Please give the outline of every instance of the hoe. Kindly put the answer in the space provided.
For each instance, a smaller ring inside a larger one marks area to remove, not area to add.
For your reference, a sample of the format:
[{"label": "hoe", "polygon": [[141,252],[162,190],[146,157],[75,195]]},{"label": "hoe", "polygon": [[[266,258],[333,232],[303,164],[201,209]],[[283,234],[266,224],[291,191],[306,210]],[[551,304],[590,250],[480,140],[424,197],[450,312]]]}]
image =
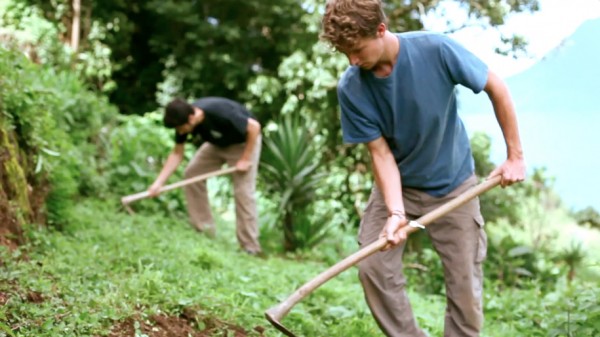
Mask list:
[{"label": "hoe", "polygon": [[[230,167],[211,172],[187,179],[171,184],[164,186],[160,189],[160,193],[188,185],[194,183],[202,181],[212,177],[233,173],[237,170],[236,167]],[[134,194],[125,196],[121,198],[121,202],[123,206],[130,214],[134,213],[129,205],[131,202],[146,198],[150,196],[148,191],[138,193]]]},{"label": "hoe", "polygon": [[[280,331],[287,336],[292,337],[297,336],[284,326],[281,321],[290,311],[294,305],[310,294],[316,289],[326,282],[357,263],[380,250],[386,246],[387,242],[385,238],[380,239],[363,248],[342,260],[303,285],[282,302],[266,310],[265,315],[267,320]],[[400,229],[408,235],[420,229],[424,229],[429,224],[453,210],[463,205],[472,199],[498,185],[502,177],[496,176],[476,186],[465,192],[449,202],[413,221]]]}]

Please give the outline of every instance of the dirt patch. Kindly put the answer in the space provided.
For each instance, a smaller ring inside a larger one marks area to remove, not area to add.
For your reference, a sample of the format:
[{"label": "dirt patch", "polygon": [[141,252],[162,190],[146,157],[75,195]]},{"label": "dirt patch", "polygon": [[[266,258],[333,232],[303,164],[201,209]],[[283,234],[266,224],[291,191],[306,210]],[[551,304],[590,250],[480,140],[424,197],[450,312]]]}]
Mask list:
[{"label": "dirt patch", "polygon": [[29,291],[26,296],[26,300],[31,303],[35,303],[38,304],[44,302],[44,297],[40,292],[34,291]]},{"label": "dirt patch", "polygon": [[199,315],[194,309],[186,309],[181,315],[177,316],[157,315],[153,315],[148,318],[144,319],[140,317],[132,317],[115,325],[111,330],[109,337],[133,337],[140,334],[144,334],[150,337],[210,337],[214,336],[245,337],[249,336],[260,337],[264,336],[265,328],[260,326],[254,327],[251,331],[247,331],[243,328],[239,326],[225,322],[213,317]]},{"label": "dirt patch", "polygon": [[7,304],[10,297],[10,295],[8,293],[0,291],[0,306],[3,306]]}]

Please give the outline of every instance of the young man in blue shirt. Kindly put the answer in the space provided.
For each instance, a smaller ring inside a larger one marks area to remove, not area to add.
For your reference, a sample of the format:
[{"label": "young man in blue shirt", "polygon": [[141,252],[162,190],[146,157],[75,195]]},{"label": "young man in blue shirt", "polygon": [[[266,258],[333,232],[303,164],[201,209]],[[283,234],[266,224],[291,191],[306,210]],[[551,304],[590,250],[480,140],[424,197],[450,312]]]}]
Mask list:
[{"label": "young man in blue shirt", "polygon": [[[371,156],[376,181],[360,226],[358,237],[361,246],[366,246],[381,237],[387,237],[388,247],[359,263],[359,275],[367,302],[376,321],[386,336],[403,337],[426,336],[414,319],[405,290],[405,280],[402,270],[402,256],[405,239],[397,230],[407,224],[409,219],[418,217],[449,201],[477,183],[474,173],[474,162],[467,133],[457,113],[455,86],[461,84],[476,93],[485,91],[490,99],[507,145],[507,159],[489,175],[500,175],[503,188],[525,178],[525,167],[515,112],[508,90],[504,82],[479,59],[459,44],[443,35],[423,32],[394,34],[387,30],[385,14],[380,0],[328,0],[322,23],[322,38],[348,57],[350,64],[337,85],[344,141],[348,143],[366,143]],[[479,208],[479,200],[475,199],[427,227],[427,232],[444,266],[447,300],[444,336],[479,336],[483,321],[482,300],[482,263],[486,256],[487,241]]]}]

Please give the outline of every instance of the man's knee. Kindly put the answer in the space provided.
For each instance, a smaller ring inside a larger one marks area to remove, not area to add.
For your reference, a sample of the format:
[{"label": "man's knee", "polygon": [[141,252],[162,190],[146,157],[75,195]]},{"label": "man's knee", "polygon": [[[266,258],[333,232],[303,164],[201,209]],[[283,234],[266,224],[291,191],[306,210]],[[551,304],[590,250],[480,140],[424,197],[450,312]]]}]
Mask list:
[{"label": "man's knee", "polygon": [[363,260],[358,263],[358,271],[359,279],[363,282],[370,279],[375,278],[379,275],[379,267],[376,259],[372,256]]},{"label": "man's knee", "polygon": [[[371,284],[375,283],[378,284],[388,284],[390,276],[389,267],[386,267],[383,262],[385,262],[379,256],[375,255],[361,261],[358,265],[358,275],[360,280],[363,285],[366,283]],[[399,277],[394,277],[392,278],[396,279]]]}]

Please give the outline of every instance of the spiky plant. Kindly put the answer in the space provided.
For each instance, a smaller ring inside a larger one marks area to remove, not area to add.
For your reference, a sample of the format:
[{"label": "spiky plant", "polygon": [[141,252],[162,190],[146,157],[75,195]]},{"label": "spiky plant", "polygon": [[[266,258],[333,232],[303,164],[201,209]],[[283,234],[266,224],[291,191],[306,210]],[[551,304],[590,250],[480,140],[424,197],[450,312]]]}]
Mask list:
[{"label": "spiky plant", "polygon": [[298,116],[285,115],[278,121],[276,130],[266,135],[264,139],[264,146],[261,158],[261,173],[268,191],[279,198],[279,209],[284,237],[284,247],[286,251],[292,251],[318,242],[317,236],[323,236],[324,221],[316,221],[305,214],[316,197],[316,190],[322,182],[325,173],[318,171],[322,167],[318,146],[313,141],[313,137],[309,132]]}]

